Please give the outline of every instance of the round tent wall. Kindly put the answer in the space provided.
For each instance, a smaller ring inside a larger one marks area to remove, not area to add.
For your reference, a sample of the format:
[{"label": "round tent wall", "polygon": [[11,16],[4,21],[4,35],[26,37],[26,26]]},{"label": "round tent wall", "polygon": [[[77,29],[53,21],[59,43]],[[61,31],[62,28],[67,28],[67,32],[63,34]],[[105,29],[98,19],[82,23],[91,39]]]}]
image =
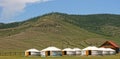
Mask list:
[{"label": "round tent wall", "polygon": [[74,55],[75,53],[76,52],[72,49],[70,48],[66,48],[61,51],[66,52],[66,55]]},{"label": "round tent wall", "polygon": [[116,53],[115,50],[114,50],[110,48],[105,48],[101,47],[103,48],[99,48],[99,55],[112,55]]},{"label": "round tent wall", "polygon": [[46,48],[42,50],[41,51],[41,56],[61,56],[62,54],[62,50],[58,48],[54,47],[50,47]]},{"label": "round tent wall", "polygon": [[106,48],[106,50],[104,51],[108,52],[108,55],[112,55],[116,53],[115,50],[114,50],[110,48]]},{"label": "round tent wall", "polygon": [[104,55],[108,52],[106,52],[106,48],[99,48],[98,51],[98,55]]},{"label": "round tent wall", "polygon": [[82,50],[82,55],[98,55],[98,50],[100,49],[95,46],[90,46],[88,47],[87,47],[83,49]]},{"label": "round tent wall", "polygon": [[81,49],[77,48],[72,49],[74,50],[76,55],[81,55]]},{"label": "round tent wall", "polygon": [[40,51],[36,49],[33,48],[33,49],[26,50],[25,52],[25,56],[39,56],[40,55]]}]

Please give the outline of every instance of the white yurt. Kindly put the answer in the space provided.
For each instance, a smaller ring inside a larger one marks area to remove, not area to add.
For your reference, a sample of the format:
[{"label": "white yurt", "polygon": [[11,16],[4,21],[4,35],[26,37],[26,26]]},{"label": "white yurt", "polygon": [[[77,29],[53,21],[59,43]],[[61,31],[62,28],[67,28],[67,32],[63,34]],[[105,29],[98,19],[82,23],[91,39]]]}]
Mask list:
[{"label": "white yurt", "polygon": [[62,54],[65,55],[75,55],[75,51],[73,49],[69,48],[66,48],[62,50]]},{"label": "white yurt", "polygon": [[110,48],[105,48],[101,47],[103,48],[99,48],[99,55],[112,55],[116,54],[115,50],[114,50]]},{"label": "white yurt", "polygon": [[106,52],[106,48],[102,48],[104,47],[98,49],[98,55],[104,55],[108,52]]},{"label": "white yurt", "polygon": [[106,51],[107,51],[107,55],[114,55],[116,53],[115,50],[114,50],[110,48],[106,48],[105,52]]},{"label": "white yurt", "polygon": [[62,56],[62,50],[58,48],[54,47],[50,47],[46,48],[42,50],[41,51],[41,56],[44,56],[42,57],[47,56]]},{"label": "white yurt", "polygon": [[115,55],[116,53],[116,52],[113,48],[110,52],[110,55]]},{"label": "white yurt", "polygon": [[101,55],[112,55],[116,54],[115,50],[114,50],[110,48],[105,48],[101,47],[103,48],[99,48],[99,50],[98,54]]},{"label": "white yurt", "polygon": [[88,47],[87,47],[83,49],[82,50],[82,55],[88,55],[86,56],[91,55],[98,55],[98,49],[100,49],[95,46],[90,46]]},{"label": "white yurt", "polygon": [[81,49],[77,48],[73,48],[73,50],[74,50],[76,55],[81,55]]},{"label": "white yurt", "polygon": [[33,48],[33,49],[26,50],[25,52],[25,56],[40,56],[40,51],[36,49]]}]

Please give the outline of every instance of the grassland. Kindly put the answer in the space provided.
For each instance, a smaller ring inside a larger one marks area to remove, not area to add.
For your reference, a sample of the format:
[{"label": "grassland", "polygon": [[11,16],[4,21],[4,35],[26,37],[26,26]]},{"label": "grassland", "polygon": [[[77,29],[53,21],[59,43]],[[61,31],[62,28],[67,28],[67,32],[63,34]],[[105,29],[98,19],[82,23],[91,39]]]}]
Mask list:
[{"label": "grassland", "polygon": [[55,57],[32,57],[31,55],[31,57],[17,56],[0,56],[0,59],[120,59],[120,55],[113,55],[111,56],[69,56]]},{"label": "grassland", "polygon": [[55,46],[62,49],[67,47],[74,48],[76,47],[81,48],[81,49],[91,45],[99,46],[104,42],[107,40],[111,40],[117,42],[119,45],[120,43],[120,39],[119,41],[120,35],[119,37],[120,31],[120,19],[119,15],[99,14],[101,15],[71,15],[59,13],[50,13],[45,15],[33,18],[26,21],[21,22],[17,22],[9,24],[1,24],[0,27],[0,50],[3,51],[10,51],[8,52],[15,51],[13,52],[22,51],[22,52],[24,51],[31,48],[35,48],[40,50],[49,46]]}]

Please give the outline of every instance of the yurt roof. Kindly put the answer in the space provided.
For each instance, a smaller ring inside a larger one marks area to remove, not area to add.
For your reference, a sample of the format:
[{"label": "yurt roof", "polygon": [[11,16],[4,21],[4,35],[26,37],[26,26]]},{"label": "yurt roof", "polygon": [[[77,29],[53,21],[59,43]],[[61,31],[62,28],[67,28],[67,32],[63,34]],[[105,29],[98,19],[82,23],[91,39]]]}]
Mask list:
[{"label": "yurt roof", "polygon": [[81,49],[77,48],[72,49],[76,51],[81,51]]},{"label": "yurt roof", "polygon": [[26,50],[26,51],[37,52],[41,52],[38,50],[33,48],[31,49]]},{"label": "yurt roof", "polygon": [[40,51],[61,51],[61,49],[54,47],[49,47],[47,48],[46,48]]},{"label": "yurt roof", "polygon": [[63,51],[72,51],[74,50],[70,48],[67,48],[63,49]]},{"label": "yurt roof", "polygon": [[105,48],[102,47],[102,48],[97,49],[100,50],[105,51],[107,49]]},{"label": "yurt roof", "polygon": [[96,50],[100,49],[95,46],[90,46],[88,47],[87,47],[81,50]]},{"label": "yurt roof", "polygon": [[110,48],[106,48],[106,51],[116,51]]},{"label": "yurt roof", "polygon": [[106,51],[116,51],[110,48],[99,48],[99,50]]}]

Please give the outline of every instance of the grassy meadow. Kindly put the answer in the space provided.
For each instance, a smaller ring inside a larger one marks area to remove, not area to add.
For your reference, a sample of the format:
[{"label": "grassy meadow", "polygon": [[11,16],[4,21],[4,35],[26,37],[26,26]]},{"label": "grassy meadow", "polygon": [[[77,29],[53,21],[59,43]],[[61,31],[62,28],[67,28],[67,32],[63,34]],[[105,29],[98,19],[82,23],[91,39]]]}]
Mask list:
[{"label": "grassy meadow", "polygon": [[0,56],[0,59],[17,59],[15,58],[20,59],[120,59],[120,54],[116,55],[114,55],[108,56],[110,55],[106,56],[69,56],[55,57],[40,57],[38,56],[39,57],[33,56],[28,57],[22,56]]},{"label": "grassy meadow", "polygon": [[[65,48],[69,47],[70,48],[77,48],[75,47],[82,49],[88,46],[95,46],[99,47],[101,45],[106,41],[111,40],[109,41],[113,41],[119,45],[120,45],[120,25],[120,15],[103,14],[93,15],[72,15],[61,13],[51,13],[41,16],[35,17],[22,22],[18,22],[6,24],[0,24],[0,50],[6,52],[6,50],[12,50],[16,52],[18,51],[19,50],[24,51],[31,48],[35,48],[40,50],[50,46],[54,46],[62,49]],[[16,49],[17,51],[15,51]],[[11,52],[13,51],[9,51]]]}]

